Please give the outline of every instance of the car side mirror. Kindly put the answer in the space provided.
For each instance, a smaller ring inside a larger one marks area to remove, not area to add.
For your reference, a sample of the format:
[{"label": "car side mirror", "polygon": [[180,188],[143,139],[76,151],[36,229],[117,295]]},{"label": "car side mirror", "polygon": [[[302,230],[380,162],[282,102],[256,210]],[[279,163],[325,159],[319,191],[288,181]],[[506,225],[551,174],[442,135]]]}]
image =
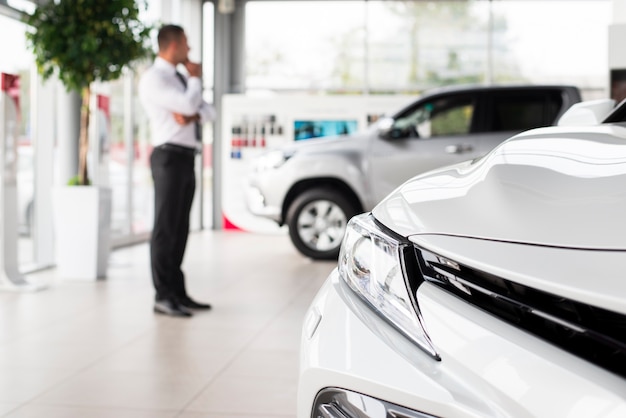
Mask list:
[{"label": "car side mirror", "polygon": [[393,128],[394,123],[394,119],[390,117],[384,117],[380,119],[379,119],[377,123],[377,129],[378,135],[382,138],[388,138]]}]

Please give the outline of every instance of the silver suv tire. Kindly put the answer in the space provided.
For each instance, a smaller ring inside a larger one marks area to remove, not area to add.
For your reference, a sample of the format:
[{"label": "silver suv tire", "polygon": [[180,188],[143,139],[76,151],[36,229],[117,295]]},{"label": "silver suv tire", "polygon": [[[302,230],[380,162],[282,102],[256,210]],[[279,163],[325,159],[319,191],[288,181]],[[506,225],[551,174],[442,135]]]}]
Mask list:
[{"label": "silver suv tire", "polygon": [[303,255],[315,259],[337,259],[341,242],[345,233],[348,220],[358,212],[352,203],[335,190],[324,188],[317,188],[308,190],[299,195],[291,204],[287,213],[287,221],[290,237],[294,245]]}]

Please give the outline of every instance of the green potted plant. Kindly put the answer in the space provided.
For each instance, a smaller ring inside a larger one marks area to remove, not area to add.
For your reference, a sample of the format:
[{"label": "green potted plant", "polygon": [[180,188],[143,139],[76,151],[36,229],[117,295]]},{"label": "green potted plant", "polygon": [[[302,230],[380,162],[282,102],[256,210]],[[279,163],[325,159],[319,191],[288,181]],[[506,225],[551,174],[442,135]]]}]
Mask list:
[{"label": "green potted plant", "polygon": [[[25,22],[31,27],[26,35],[29,47],[33,51],[38,69],[44,80],[55,74],[68,91],[78,91],[82,99],[79,138],[79,171],[70,184],[85,186],[90,184],[88,166],[91,89],[94,83],[112,81],[120,77],[126,67],[152,53],[149,42],[152,28],[140,19],[141,10],[147,7],[146,0],[49,0],[38,5],[33,14],[25,16]],[[108,189],[108,202],[91,204],[87,195],[88,187],[69,187],[62,191],[64,197],[54,197],[57,258],[57,265],[61,275],[76,278],[88,278],[104,276],[109,253],[110,193]],[[91,260],[85,246],[91,243],[76,241],[81,237],[87,240],[97,241],[99,245],[97,260],[93,273],[76,270],[78,259]],[[95,237],[85,232],[94,229],[89,225],[84,225],[78,216],[91,215],[87,212],[94,212],[96,228],[100,230]],[[68,193],[79,194],[75,202],[69,203]],[[58,216],[68,217],[69,221],[59,225]],[[58,209],[57,201],[65,205],[64,209]],[[104,231],[98,225],[107,227]]]}]

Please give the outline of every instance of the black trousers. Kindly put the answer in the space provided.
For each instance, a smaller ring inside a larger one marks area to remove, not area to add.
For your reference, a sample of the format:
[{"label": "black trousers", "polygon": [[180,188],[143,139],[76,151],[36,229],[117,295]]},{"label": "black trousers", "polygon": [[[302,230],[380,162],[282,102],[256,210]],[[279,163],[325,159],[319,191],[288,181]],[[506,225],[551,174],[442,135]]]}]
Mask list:
[{"label": "black trousers", "polygon": [[194,154],[192,150],[178,149],[174,146],[154,147],[150,161],[154,187],[155,213],[150,248],[152,275],[157,300],[174,298],[183,299],[187,297],[184,274],[181,268],[188,237],[190,212],[195,190]]}]

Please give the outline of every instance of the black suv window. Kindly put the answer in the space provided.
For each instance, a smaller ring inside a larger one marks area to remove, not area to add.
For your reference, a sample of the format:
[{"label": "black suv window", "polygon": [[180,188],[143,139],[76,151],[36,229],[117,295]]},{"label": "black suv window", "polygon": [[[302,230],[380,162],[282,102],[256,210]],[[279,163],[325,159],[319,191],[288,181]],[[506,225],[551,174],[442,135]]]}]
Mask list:
[{"label": "black suv window", "polygon": [[539,92],[499,93],[494,95],[492,104],[493,108],[491,126],[487,131],[521,131],[539,127],[553,125],[561,108],[563,100],[560,93],[547,91],[545,92]]},{"label": "black suv window", "polygon": [[406,138],[411,137],[428,138],[440,136],[458,135],[471,133],[471,130],[475,107],[475,99],[471,96],[456,96],[454,97],[447,97],[435,98],[426,102],[421,103],[416,107],[396,118],[390,134],[392,138]]}]

